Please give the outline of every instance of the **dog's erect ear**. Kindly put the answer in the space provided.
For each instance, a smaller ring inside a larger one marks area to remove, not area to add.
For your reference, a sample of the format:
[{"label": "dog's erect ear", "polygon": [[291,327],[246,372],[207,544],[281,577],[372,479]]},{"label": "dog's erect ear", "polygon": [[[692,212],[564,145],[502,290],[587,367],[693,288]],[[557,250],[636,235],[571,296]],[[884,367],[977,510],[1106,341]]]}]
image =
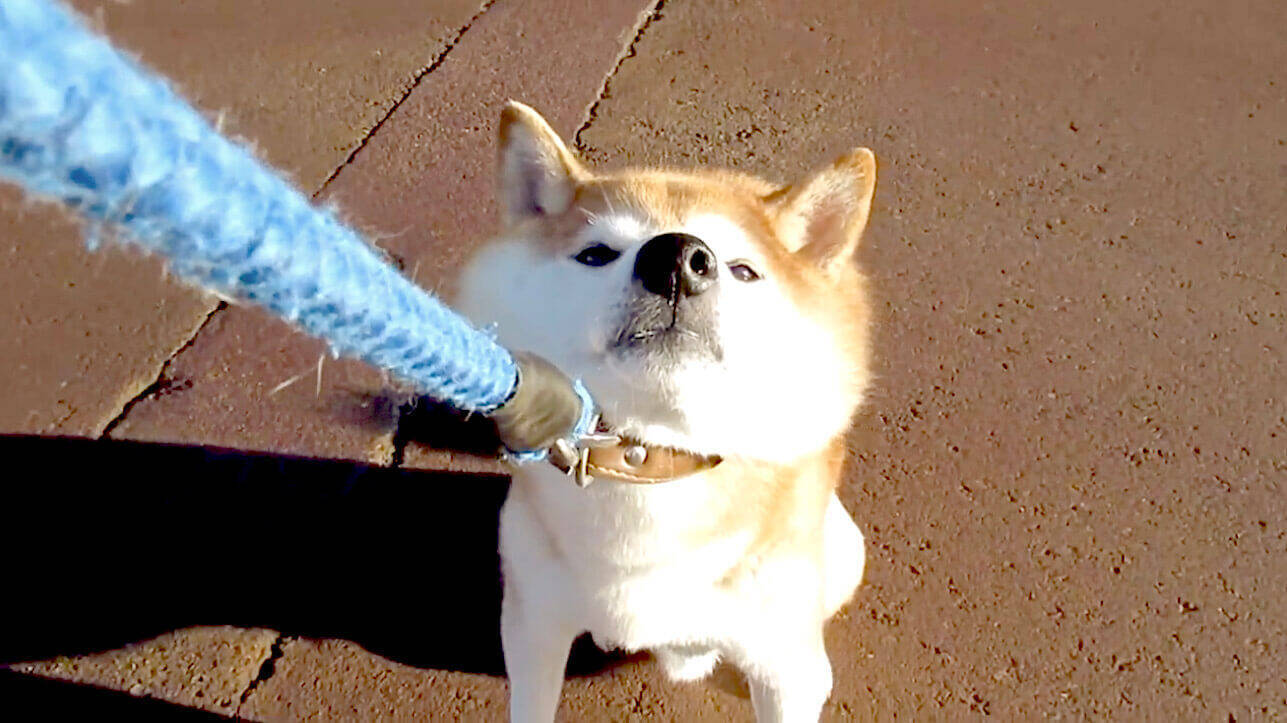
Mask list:
[{"label": "dog's erect ear", "polygon": [[859,148],[841,157],[831,164],[815,171],[803,181],[775,192],[766,199],[776,214],[777,234],[789,250],[825,269],[849,262],[867,224],[876,178],[876,158],[867,148]]},{"label": "dog's erect ear", "polygon": [[500,147],[498,177],[502,216],[507,225],[533,215],[552,215],[565,212],[573,201],[576,185],[588,175],[551,127],[534,109],[511,100],[502,113],[499,134]]}]

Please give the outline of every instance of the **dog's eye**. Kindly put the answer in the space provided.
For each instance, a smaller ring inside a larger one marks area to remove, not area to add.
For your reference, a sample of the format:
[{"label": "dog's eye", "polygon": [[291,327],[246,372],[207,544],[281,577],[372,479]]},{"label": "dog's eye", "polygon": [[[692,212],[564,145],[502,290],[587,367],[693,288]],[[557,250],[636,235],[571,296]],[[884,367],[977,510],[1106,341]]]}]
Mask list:
[{"label": "dog's eye", "polygon": [[622,253],[604,244],[598,243],[587,247],[574,256],[574,260],[582,264],[593,267],[599,267],[604,266],[616,260]]},{"label": "dog's eye", "polygon": [[746,263],[738,262],[730,265],[729,269],[735,279],[742,282],[751,282],[761,280],[761,275]]}]

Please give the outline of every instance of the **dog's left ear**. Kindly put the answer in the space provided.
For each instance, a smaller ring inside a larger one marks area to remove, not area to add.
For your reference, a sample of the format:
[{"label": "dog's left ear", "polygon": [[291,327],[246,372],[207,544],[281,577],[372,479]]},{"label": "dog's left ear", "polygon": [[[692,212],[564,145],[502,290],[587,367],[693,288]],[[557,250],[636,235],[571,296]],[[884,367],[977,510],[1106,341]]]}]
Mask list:
[{"label": "dog's left ear", "polygon": [[556,133],[539,113],[522,103],[510,101],[503,111],[500,123],[499,192],[504,223],[508,225],[534,215],[555,215],[566,211],[573,201],[577,184],[587,177],[587,173]]},{"label": "dog's left ear", "polygon": [[870,149],[858,148],[813,173],[803,181],[775,192],[766,199],[776,215],[776,226],[779,237],[790,251],[826,270],[831,270],[850,261],[867,224],[876,178],[876,158]]}]

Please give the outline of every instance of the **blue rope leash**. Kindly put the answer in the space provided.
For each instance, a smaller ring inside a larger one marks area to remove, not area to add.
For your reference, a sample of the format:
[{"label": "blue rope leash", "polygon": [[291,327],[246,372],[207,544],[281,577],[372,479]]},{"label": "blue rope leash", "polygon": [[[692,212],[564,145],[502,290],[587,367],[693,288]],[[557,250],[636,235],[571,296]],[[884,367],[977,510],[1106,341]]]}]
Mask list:
[{"label": "blue rope leash", "polygon": [[[314,208],[302,194],[240,146],[228,141],[160,79],[148,73],[84,28],[76,17],[57,4],[43,0],[0,0],[0,178],[15,181],[31,192],[61,200],[90,219],[114,226],[145,249],[163,255],[179,277],[231,298],[253,302],[325,340],[336,354],[358,358],[388,371],[427,394],[467,411],[491,412],[511,398],[519,381],[518,367],[510,353],[388,265],[374,249],[330,212]],[[577,434],[585,434],[592,418],[588,394],[577,384],[584,406]],[[529,451],[524,459],[543,456]]]}]

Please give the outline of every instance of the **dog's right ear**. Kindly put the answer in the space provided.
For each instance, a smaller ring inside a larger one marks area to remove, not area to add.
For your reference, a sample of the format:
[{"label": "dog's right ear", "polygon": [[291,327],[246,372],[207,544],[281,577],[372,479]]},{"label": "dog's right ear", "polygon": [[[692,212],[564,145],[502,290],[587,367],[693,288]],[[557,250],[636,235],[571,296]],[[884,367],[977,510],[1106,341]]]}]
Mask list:
[{"label": "dog's right ear", "polygon": [[587,173],[548,123],[533,109],[521,103],[509,101],[502,114],[499,135],[499,195],[504,224],[509,225],[534,215],[555,215],[566,211],[573,201],[576,185],[587,177]]},{"label": "dog's right ear", "polygon": [[802,182],[780,190],[769,197],[769,201],[776,214],[780,238],[790,251],[823,269],[832,269],[850,263],[868,221],[876,179],[876,157],[868,148],[857,148],[828,165],[816,170]]}]

